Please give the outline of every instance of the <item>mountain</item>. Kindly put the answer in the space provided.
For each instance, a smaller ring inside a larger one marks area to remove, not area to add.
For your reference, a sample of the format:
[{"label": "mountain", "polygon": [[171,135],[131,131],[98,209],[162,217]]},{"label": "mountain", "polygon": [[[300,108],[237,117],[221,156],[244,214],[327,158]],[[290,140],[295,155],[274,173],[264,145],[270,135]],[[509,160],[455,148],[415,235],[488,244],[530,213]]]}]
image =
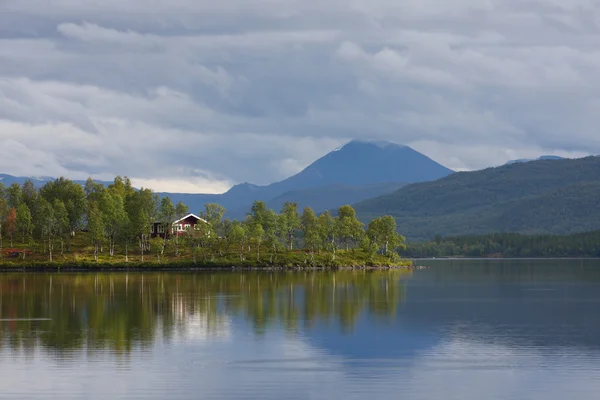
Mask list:
[{"label": "mountain", "polygon": [[533,161],[548,160],[560,160],[564,159],[563,157],[551,155],[543,155],[536,159],[521,159],[511,160],[509,161],[504,165],[508,165],[516,163],[524,163]]},{"label": "mountain", "polygon": [[[282,181],[264,186],[245,183],[234,186],[224,194],[202,194],[158,193],[162,196],[169,196],[175,203],[182,201],[195,213],[203,209],[205,203],[214,202],[222,205],[228,210],[227,218],[243,218],[255,200],[261,200],[278,211],[285,201],[297,201],[300,207],[310,206],[319,212],[392,192],[409,183],[436,180],[454,172],[409,147],[382,141],[361,141],[355,140],[325,155],[297,174]],[[4,181],[7,186],[14,182],[22,184],[27,178],[18,178],[0,174],[0,181]],[[41,186],[53,178],[34,178],[34,185]]]},{"label": "mountain", "polygon": [[390,142],[378,141],[362,141],[354,140],[322,157],[297,174],[282,181],[265,186],[261,186],[245,183],[233,186],[228,192],[218,195],[190,195],[168,194],[172,199],[184,201],[193,210],[200,210],[206,202],[217,202],[229,210],[228,218],[242,218],[248,212],[253,201],[261,200],[278,210],[285,201],[298,201],[300,206],[309,205],[317,211],[321,211],[368,198],[391,192],[405,184],[410,183],[436,180],[454,172],[409,147]]},{"label": "mountain", "polygon": [[579,159],[542,160],[525,163],[518,163],[472,172],[460,172],[436,181],[409,185],[393,193],[355,204],[358,215],[366,220],[385,214],[393,214],[399,225],[399,230],[410,239],[430,239],[436,236],[478,234],[494,232],[547,233],[563,234],[589,230],[600,229],[600,157],[588,157]]}]

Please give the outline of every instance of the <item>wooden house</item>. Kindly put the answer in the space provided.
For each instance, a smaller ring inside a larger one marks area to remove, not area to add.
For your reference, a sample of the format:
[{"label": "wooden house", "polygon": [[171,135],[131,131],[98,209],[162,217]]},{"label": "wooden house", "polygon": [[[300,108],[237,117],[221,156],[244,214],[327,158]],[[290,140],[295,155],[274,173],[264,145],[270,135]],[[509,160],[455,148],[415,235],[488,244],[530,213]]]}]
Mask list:
[{"label": "wooden house", "polygon": [[[203,223],[208,224],[207,221],[199,217],[194,214],[189,214],[173,223],[170,230],[169,235],[181,235],[185,233],[188,229],[195,229],[196,225]],[[159,236],[164,237],[166,233],[164,224],[160,222],[155,222],[152,226],[151,235],[154,237]]]}]

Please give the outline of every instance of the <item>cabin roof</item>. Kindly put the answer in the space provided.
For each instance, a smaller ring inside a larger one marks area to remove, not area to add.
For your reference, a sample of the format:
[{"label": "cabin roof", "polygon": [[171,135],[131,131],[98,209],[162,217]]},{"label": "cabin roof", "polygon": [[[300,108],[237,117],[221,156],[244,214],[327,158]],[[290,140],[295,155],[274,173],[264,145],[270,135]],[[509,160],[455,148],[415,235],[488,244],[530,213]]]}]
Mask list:
[{"label": "cabin roof", "polygon": [[208,222],[207,221],[192,213],[191,213],[178,220],[174,221],[173,225],[174,224],[176,224],[185,220],[191,217],[195,218],[197,221],[201,221],[208,224]]}]

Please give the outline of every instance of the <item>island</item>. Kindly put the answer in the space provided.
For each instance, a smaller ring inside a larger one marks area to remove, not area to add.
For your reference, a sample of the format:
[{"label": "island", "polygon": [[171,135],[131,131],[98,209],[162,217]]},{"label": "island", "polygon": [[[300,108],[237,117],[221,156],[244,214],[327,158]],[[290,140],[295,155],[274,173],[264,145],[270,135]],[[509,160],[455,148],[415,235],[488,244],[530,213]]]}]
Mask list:
[{"label": "island", "polygon": [[84,186],[64,178],[49,181],[38,190],[30,181],[22,185],[0,186],[0,270],[60,271],[79,270],[125,270],[295,269],[386,268],[409,268],[413,262],[401,258],[398,251],[406,248],[404,237],[398,234],[395,219],[389,215],[375,218],[366,225],[359,220],[353,207],[345,204],[334,213],[324,212],[318,215],[308,206],[301,213],[296,202],[286,202],[279,213],[267,208],[263,201],[255,201],[244,220],[229,220],[223,207],[214,203],[206,204],[203,210],[193,214],[182,202],[175,205],[168,196],[160,196],[149,189],[135,189],[127,178],[116,177],[113,184],[105,186],[89,179]]}]

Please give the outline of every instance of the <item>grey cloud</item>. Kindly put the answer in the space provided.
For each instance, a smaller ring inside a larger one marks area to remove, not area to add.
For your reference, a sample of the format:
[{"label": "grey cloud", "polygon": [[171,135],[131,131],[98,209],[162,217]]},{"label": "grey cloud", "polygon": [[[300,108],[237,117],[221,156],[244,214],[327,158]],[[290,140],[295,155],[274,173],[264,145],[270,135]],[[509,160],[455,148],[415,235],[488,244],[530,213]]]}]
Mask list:
[{"label": "grey cloud", "polygon": [[[171,181],[197,176],[207,188],[245,181],[266,183],[289,175],[351,138],[378,138],[409,144],[453,168],[472,169],[549,152],[573,156],[600,152],[598,93],[600,86],[600,10],[595,2],[580,0],[495,1],[491,0],[411,0],[400,3],[388,0],[327,1],[264,0],[250,3],[242,0],[207,1],[109,0],[103,2],[55,1],[50,9],[43,0],[3,1],[0,24],[0,144],[18,144],[32,151],[21,155],[31,159],[31,173],[38,173],[33,157],[47,161],[53,174],[127,174],[141,179]],[[17,170],[7,161],[0,161],[2,173]],[[27,163],[18,167],[19,174],[28,171]]]}]

